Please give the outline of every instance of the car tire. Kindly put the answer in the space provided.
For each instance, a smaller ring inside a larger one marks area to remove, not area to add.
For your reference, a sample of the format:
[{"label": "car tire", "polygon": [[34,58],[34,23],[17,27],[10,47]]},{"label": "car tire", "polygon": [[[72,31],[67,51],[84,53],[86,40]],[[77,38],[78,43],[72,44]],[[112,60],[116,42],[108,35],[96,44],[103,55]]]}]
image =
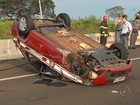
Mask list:
[{"label": "car tire", "polygon": [[25,39],[29,36],[28,35],[33,28],[34,27],[33,20],[31,16],[26,14],[27,15],[24,15],[20,16],[19,21],[19,26],[18,27],[19,31],[19,35],[24,39]]},{"label": "car tire", "polygon": [[128,57],[128,51],[127,50],[122,43],[115,43],[111,45],[109,49],[110,50],[112,50],[115,55],[119,58],[122,59],[127,59]]},{"label": "car tire", "polygon": [[56,18],[56,22],[59,23],[64,23],[64,26],[62,27],[68,28],[66,27],[70,28],[71,24],[71,21],[69,15],[65,13],[60,13]]}]

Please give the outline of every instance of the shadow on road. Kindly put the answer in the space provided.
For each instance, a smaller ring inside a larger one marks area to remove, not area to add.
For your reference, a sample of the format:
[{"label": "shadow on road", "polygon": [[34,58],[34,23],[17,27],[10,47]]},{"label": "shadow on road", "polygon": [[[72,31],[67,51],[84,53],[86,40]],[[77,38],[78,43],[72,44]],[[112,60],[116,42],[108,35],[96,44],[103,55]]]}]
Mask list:
[{"label": "shadow on road", "polygon": [[69,85],[63,82],[60,82],[60,81],[53,79],[55,80],[51,79],[39,79],[41,80],[37,80],[33,83],[36,84],[44,84],[48,86],[59,87],[63,87]]}]

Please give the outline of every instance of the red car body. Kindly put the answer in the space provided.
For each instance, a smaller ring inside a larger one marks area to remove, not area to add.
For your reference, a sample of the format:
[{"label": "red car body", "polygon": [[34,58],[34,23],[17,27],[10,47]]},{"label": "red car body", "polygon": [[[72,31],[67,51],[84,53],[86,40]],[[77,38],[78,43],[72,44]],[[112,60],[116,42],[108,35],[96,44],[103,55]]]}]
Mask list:
[{"label": "red car body", "polygon": [[[123,60],[119,58],[104,46],[89,38],[78,32],[72,30],[68,30],[60,25],[56,26],[51,24],[58,24],[53,21],[47,20],[34,20],[33,23],[35,27],[31,29],[29,33],[26,33],[27,37],[22,37],[19,29],[20,19],[18,21],[18,19],[13,22],[12,31],[12,35],[14,36],[13,41],[23,54],[33,66],[39,73],[44,74],[46,73],[48,75],[47,71],[46,67],[49,67],[54,73],[50,74],[53,75],[53,74],[57,77],[60,77],[61,80],[70,81],[74,81],[74,82],[86,85],[99,85],[110,84],[123,81],[130,77],[132,68],[132,62],[129,60]],[[35,58],[36,62],[35,64],[33,63],[32,58]],[[91,62],[95,62],[93,67]],[[39,64],[42,66],[37,66]],[[44,25],[47,24],[46,26]],[[89,58],[91,57],[92,59]]]}]

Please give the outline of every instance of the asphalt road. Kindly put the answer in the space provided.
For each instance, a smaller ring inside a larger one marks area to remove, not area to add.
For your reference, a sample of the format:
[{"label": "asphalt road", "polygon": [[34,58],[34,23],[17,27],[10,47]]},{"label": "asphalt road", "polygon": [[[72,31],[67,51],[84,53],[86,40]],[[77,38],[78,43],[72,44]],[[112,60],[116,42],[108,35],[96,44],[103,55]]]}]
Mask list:
[{"label": "asphalt road", "polygon": [[[24,60],[23,59],[19,60],[4,61],[0,61],[0,105],[139,105],[140,101],[140,52],[140,48],[138,48],[134,50],[129,50],[129,58],[138,58],[133,60],[133,70],[132,77],[128,80],[127,81],[111,85],[99,86],[85,86],[74,83],[48,79],[43,80],[38,77],[40,76],[28,75],[36,73],[28,63]],[[17,77],[14,79],[10,77],[12,77]]]}]

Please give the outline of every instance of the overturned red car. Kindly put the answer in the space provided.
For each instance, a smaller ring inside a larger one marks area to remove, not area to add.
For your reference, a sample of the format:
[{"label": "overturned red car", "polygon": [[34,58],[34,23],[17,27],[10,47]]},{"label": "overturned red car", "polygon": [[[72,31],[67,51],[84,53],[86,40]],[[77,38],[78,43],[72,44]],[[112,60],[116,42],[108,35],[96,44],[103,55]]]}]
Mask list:
[{"label": "overturned red car", "polygon": [[119,82],[123,81],[127,79],[131,76],[132,67],[132,63],[129,59],[128,61],[127,58],[128,53],[124,46],[120,43],[114,43],[108,48],[91,39],[80,33],[71,29],[70,27],[71,23],[69,16],[65,13],[61,13],[54,19],[40,19],[38,20],[34,19],[29,15],[23,15],[18,18],[13,22],[12,29],[12,35],[14,36],[13,40],[15,44],[20,50],[24,56],[34,68],[35,70],[39,72],[40,76],[44,75],[51,78],[55,78],[60,79],[66,81],[73,81],[85,85],[99,85],[110,84]]}]

